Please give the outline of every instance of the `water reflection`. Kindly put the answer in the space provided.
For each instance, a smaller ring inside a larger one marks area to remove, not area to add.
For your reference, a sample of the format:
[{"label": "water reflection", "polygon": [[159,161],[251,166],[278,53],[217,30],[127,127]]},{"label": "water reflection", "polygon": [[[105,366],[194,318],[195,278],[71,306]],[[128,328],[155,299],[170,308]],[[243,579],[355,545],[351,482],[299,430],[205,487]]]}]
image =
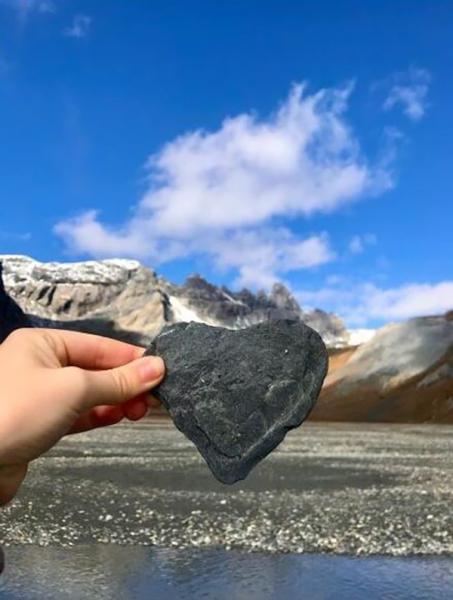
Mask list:
[{"label": "water reflection", "polygon": [[305,598],[312,600],[353,600],[390,598],[394,600],[450,597],[453,586],[453,558],[446,557],[428,558],[399,558],[379,557],[357,558],[322,555],[285,555],[247,554],[222,550],[178,550],[149,548],[136,546],[90,545],[64,549],[58,547],[40,548],[31,546],[7,548],[7,565],[0,581],[0,598],[10,600],[72,600],[76,599],[121,600],[158,598],[175,599],[255,600]]}]

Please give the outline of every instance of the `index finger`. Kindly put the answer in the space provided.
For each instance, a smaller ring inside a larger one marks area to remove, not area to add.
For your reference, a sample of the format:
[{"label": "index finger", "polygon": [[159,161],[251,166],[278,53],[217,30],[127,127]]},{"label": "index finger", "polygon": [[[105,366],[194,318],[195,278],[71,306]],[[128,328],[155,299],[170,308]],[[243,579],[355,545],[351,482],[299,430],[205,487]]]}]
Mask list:
[{"label": "index finger", "polygon": [[66,330],[47,329],[46,334],[50,335],[54,344],[57,355],[61,362],[62,366],[74,366],[86,369],[95,370],[106,369],[118,367],[139,358],[143,355],[145,348],[98,335]]}]

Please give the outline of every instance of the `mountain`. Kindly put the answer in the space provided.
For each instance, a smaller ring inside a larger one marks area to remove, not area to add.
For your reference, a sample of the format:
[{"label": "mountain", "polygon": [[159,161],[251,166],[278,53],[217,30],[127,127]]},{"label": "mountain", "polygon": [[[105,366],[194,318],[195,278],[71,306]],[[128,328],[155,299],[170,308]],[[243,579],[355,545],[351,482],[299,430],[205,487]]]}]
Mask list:
[{"label": "mountain", "polygon": [[313,418],[322,420],[400,422],[453,422],[453,311],[443,316],[422,317],[409,320],[403,323],[387,325],[377,332],[373,339],[354,350],[337,351],[331,358],[330,370],[325,382],[320,398],[312,414]]},{"label": "mountain", "polygon": [[295,299],[283,285],[277,283],[270,293],[259,292],[255,294],[246,289],[236,292],[211,284],[198,275],[193,275],[181,286],[170,283],[136,261],[118,259],[72,263],[41,263],[26,256],[0,256],[4,271],[4,283],[7,291],[29,316],[30,320],[38,326],[50,325],[97,332],[145,344],[167,323],[192,320],[237,329],[268,319],[287,318],[300,319],[318,331],[328,346],[342,347],[348,344],[349,334],[339,317],[321,310],[303,311]]},{"label": "mountain", "polygon": [[[199,275],[193,275],[182,285],[172,284],[136,261],[118,259],[75,263],[41,263],[25,256],[0,256],[0,341],[14,328],[28,325],[59,327],[101,334],[146,346],[165,324],[181,321],[198,321],[230,328],[240,328],[268,319],[284,318],[301,319],[320,333],[329,349],[329,373],[311,419],[336,421],[453,422],[453,311],[443,316],[422,317],[397,324],[390,324],[375,332],[371,330],[347,331],[339,317],[320,310],[304,311],[286,288],[282,284],[275,285],[269,294],[262,292],[254,293],[246,289],[237,292],[211,284]],[[4,288],[1,276],[1,265],[3,269]]]},{"label": "mountain", "polygon": [[348,344],[349,334],[340,318],[333,314],[317,309],[310,311],[303,311],[296,300],[283,284],[275,284],[270,293],[266,294],[262,291],[255,294],[245,288],[236,293],[224,287],[214,286],[198,275],[193,275],[187,279],[184,285],[176,286],[165,282],[161,285],[168,295],[173,320],[193,320],[235,329],[243,328],[262,321],[272,319],[299,319],[318,331],[328,346],[344,346]]}]

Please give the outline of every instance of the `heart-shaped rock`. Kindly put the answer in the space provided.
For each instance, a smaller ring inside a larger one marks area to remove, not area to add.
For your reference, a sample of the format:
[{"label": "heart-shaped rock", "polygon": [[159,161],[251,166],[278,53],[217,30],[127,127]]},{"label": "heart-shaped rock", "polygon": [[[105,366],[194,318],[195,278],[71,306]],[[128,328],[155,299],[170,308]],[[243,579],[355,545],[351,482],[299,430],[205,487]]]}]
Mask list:
[{"label": "heart-shaped rock", "polygon": [[196,446],[219,481],[230,484],[246,477],[250,470],[282,441],[287,431],[300,425],[308,415],[316,400],[327,371],[328,358],[326,349],[319,335],[300,321],[281,320],[264,322],[241,330],[230,330],[198,323],[180,323],[164,328],[145,353],[160,356],[164,359],[167,371],[164,380],[153,392],[168,410],[175,424]]}]

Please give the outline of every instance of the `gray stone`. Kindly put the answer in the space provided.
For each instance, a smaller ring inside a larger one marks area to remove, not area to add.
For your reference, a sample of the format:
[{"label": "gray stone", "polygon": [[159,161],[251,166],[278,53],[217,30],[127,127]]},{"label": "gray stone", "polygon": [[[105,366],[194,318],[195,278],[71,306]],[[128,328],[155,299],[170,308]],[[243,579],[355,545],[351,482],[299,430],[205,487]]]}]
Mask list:
[{"label": "gray stone", "polygon": [[287,431],[300,425],[308,415],[316,400],[327,371],[328,358],[326,349],[319,335],[300,321],[281,320],[261,323],[242,330],[230,330],[198,323],[180,323],[164,328],[145,353],[161,356],[166,364],[167,373],[162,383],[154,392],[168,410],[175,424],[197,447],[216,478],[221,482],[230,484],[245,478],[252,468],[282,441]]}]

